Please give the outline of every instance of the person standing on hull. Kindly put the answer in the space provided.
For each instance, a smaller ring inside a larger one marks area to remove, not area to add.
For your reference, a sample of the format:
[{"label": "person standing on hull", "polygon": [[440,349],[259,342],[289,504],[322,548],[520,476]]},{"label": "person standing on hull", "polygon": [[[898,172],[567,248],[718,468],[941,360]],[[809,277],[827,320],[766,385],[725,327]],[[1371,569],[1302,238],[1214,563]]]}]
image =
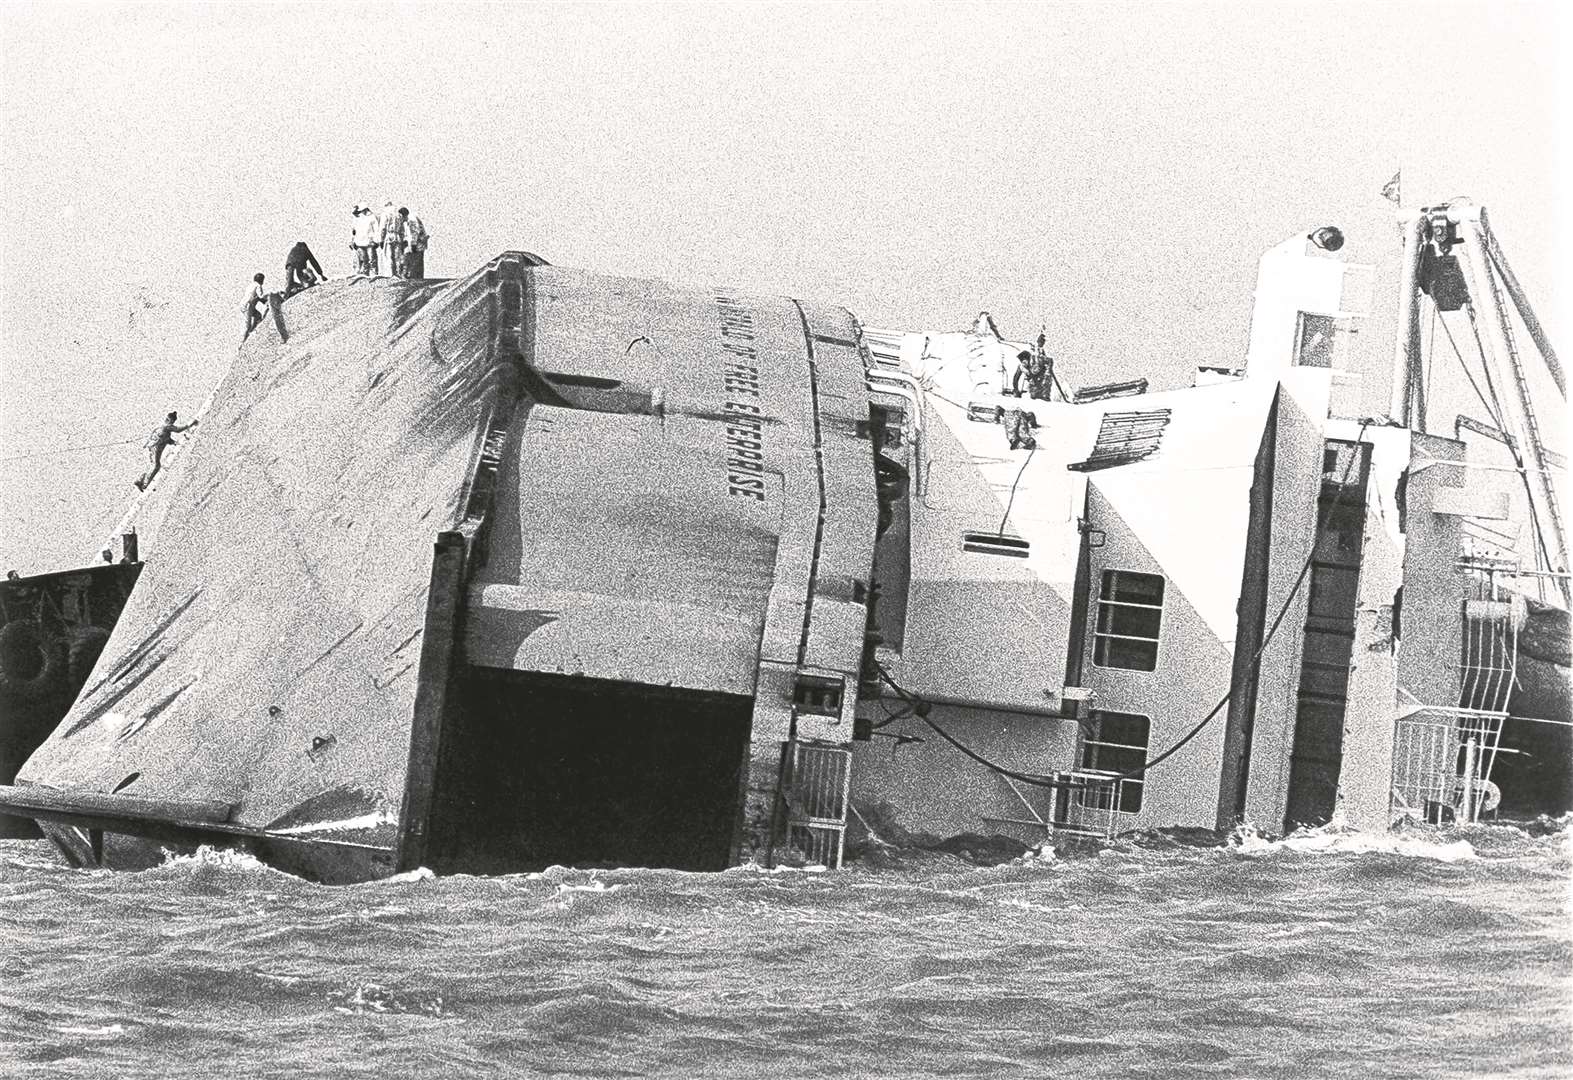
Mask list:
[{"label": "person standing on hull", "polygon": [[357,203],[352,213],[353,221],[351,245],[356,257],[356,272],[366,276],[375,276],[377,272],[377,246],[379,239],[376,233],[376,219],[369,207]]},{"label": "person standing on hull", "polygon": [[304,241],[297,241],[288,253],[286,260],[286,298],[315,284],[327,277],[309,247]]},{"label": "person standing on hull", "polygon": [[410,214],[407,208],[401,207],[398,212],[403,224],[404,233],[407,246],[404,258],[403,276],[410,279],[424,279],[424,255],[429,237],[424,225],[418,216]]},{"label": "person standing on hull", "polygon": [[164,422],[153,430],[146,444],[150,458],[150,468],[133,484],[140,490],[145,491],[161,469],[161,459],[165,448],[173,444],[173,434],[184,432],[198,425],[199,421],[195,420],[186,425],[177,425],[177,412],[171,411]]},{"label": "person standing on hull", "polygon": [[1051,360],[1045,355],[1024,349],[1017,356],[1017,369],[1012,379],[1012,391],[1015,396],[1022,397],[1024,381],[1029,398],[1046,401],[1051,400],[1052,374]]},{"label": "person standing on hull", "polygon": [[262,308],[266,306],[267,300],[264,287],[265,275],[260,272],[254,275],[253,282],[243,302],[243,311],[245,318],[245,328],[243,333],[242,342],[246,340],[254,328],[262,321],[263,315]]},{"label": "person standing on hull", "polygon": [[[1053,400],[1046,395],[1056,382],[1054,371],[1055,359],[1048,354],[1046,346],[1046,325],[1041,328],[1034,347],[1034,354],[1039,364],[1043,366],[1044,371],[1043,378],[1045,389],[1045,400]],[[1061,395],[1063,400],[1063,388],[1061,388]]]},{"label": "person standing on hull", "polygon": [[403,252],[405,245],[403,222],[390,200],[385,203],[378,220],[384,260],[383,270],[388,276],[402,277]]}]

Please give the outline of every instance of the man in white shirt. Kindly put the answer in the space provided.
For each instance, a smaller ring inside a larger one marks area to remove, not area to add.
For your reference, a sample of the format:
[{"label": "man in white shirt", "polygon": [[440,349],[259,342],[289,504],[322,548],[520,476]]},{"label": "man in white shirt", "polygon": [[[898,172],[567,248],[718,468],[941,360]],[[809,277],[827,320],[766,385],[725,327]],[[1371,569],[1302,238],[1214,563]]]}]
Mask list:
[{"label": "man in white shirt", "polygon": [[261,308],[266,306],[267,301],[264,286],[265,275],[260,272],[254,275],[253,282],[243,302],[243,310],[245,317],[245,328],[242,339],[243,343],[255,327],[261,322],[263,315]]},{"label": "man in white shirt", "polygon": [[390,200],[385,203],[378,220],[383,251],[384,272],[394,277],[402,276],[402,265],[405,242],[403,222]]},{"label": "man in white shirt", "polygon": [[380,241],[380,237],[376,218],[367,206],[356,204],[353,210],[352,241],[351,245],[356,255],[356,271],[369,277],[377,274],[377,246]]}]

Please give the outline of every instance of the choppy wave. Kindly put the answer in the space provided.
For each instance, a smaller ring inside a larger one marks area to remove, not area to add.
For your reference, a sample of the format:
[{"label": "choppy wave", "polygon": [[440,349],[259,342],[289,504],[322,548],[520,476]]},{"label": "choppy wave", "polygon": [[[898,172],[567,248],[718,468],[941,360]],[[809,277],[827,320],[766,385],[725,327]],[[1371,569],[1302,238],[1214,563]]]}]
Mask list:
[{"label": "choppy wave", "polygon": [[1423,834],[1397,831],[1381,834],[1362,832],[1337,823],[1316,828],[1299,830],[1281,839],[1267,839],[1248,827],[1241,827],[1230,839],[1230,845],[1242,855],[1259,856],[1285,851],[1320,854],[1382,854],[1452,863],[1476,858],[1476,852],[1467,839],[1442,840],[1435,833]]},{"label": "choppy wave", "polygon": [[987,867],[944,853],[896,853],[904,868],[720,873],[562,868],[491,878],[410,873],[352,888],[313,886],[231,853],[203,851],[137,874],[82,873],[57,866],[40,843],[0,841],[0,1061],[5,1075],[153,1077],[266,1076],[1037,1076],[1068,1071],[1080,1077],[1573,1075],[1567,1016],[1573,948],[1566,912],[1570,866],[1566,822],[1547,828],[1423,829],[1371,837],[1334,827],[1269,840],[1246,832],[1212,845],[1164,835],[1125,837],[1091,851],[1043,849]]}]

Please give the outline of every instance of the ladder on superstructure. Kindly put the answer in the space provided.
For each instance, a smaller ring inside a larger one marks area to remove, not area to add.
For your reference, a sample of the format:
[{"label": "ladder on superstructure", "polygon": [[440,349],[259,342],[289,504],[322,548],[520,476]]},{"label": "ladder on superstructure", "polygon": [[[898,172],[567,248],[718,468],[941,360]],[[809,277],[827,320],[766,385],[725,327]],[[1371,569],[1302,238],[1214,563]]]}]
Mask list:
[{"label": "ladder on superstructure", "polygon": [[[1496,274],[1488,271],[1485,276],[1491,293],[1492,305],[1499,321],[1508,363],[1523,410],[1527,449],[1508,444],[1518,467],[1544,469],[1548,466],[1545,444],[1533,404],[1526,372]],[[1562,515],[1554,483],[1544,486],[1544,502],[1551,529],[1559,536],[1566,536]],[[1484,240],[1491,267],[1499,271],[1506,263],[1490,227],[1486,213],[1482,207],[1480,218],[1480,234]],[[1567,570],[1552,564],[1552,554],[1538,536],[1534,540],[1549,571]],[[1465,308],[1472,322],[1476,317],[1474,307],[1472,303]],[[1554,374],[1558,371],[1553,353],[1547,360]]]},{"label": "ladder on superstructure", "polygon": [[[1485,368],[1487,389],[1480,393],[1508,448],[1527,495],[1535,558],[1544,572],[1535,576],[1555,583],[1565,605],[1573,606],[1573,584],[1570,580],[1568,538],[1526,372],[1503,293],[1505,288],[1565,402],[1566,390],[1562,369],[1492,230],[1486,210],[1465,198],[1420,209],[1405,219],[1405,260],[1401,271],[1399,336],[1394,360],[1392,417],[1402,425],[1424,431],[1425,369],[1419,364],[1417,310],[1413,302],[1417,290],[1430,292],[1440,311],[1464,308]],[[1455,294],[1446,274],[1435,276],[1444,265],[1457,267],[1451,274],[1463,291]],[[1434,287],[1440,283],[1450,295],[1446,307]],[[1481,319],[1476,304],[1491,306],[1491,318]],[[1462,246],[1462,258],[1451,256],[1454,246]]]}]

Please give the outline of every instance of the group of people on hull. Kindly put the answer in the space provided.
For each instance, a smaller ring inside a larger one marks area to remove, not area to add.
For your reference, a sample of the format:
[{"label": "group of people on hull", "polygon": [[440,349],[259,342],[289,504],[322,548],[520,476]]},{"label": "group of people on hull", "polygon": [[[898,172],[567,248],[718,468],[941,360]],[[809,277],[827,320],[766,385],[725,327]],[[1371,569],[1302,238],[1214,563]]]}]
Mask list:
[{"label": "group of people on hull", "polygon": [[395,209],[390,199],[380,212],[374,212],[369,205],[356,204],[352,211],[353,222],[351,248],[355,252],[357,273],[379,277],[379,250],[381,254],[380,275],[412,279],[424,277],[424,255],[429,237],[423,222],[404,207]]},{"label": "group of people on hull", "polygon": [[[395,208],[389,199],[378,214],[367,205],[354,205],[351,248],[356,257],[355,273],[413,279],[424,278],[424,257],[430,235],[421,219],[404,207]],[[285,264],[285,286],[281,298],[287,298],[328,278],[306,241],[298,239],[288,252]],[[134,484],[140,490],[145,490],[160,470],[163,450],[174,443],[173,435],[193,425],[177,426],[173,411],[147,440],[151,467]],[[244,322],[242,343],[262,320],[270,301],[264,272],[255,273],[242,303]],[[379,275],[379,248],[382,254],[380,264],[385,274]]]},{"label": "group of people on hull", "polygon": [[[354,272],[368,276],[389,276],[410,279],[424,278],[424,258],[429,236],[422,220],[404,207],[395,208],[389,199],[380,213],[374,213],[368,205],[356,204],[352,211],[352,238],[350,246],[356,260]],[[287,298],[326,279],[327,275],[304,240],[295,243],[286,257],[285,272],[286,285],[281,298]],[[241,306],[245,322],[242,343],[262,320],[269,296],[264,273],[257,272]],[[379,274],[379,263],[385,273]]]}]

